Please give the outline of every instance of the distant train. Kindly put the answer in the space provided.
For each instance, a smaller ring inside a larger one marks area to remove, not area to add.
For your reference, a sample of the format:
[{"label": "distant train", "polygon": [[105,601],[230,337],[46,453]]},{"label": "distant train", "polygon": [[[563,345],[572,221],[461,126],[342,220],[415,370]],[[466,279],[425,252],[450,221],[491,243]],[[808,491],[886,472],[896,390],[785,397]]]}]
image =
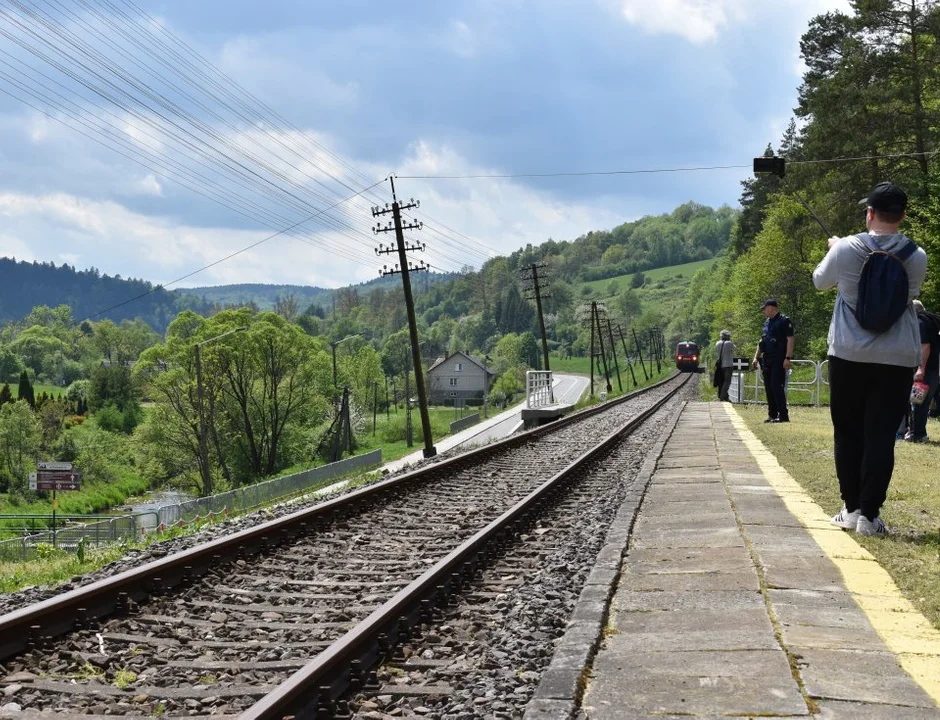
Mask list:
[{"label": "distant train", "polygon": [[676,367],[681,371],[695,372],[699,369],[700,351],[699,344],[689,341],[678,343],[676,350]]}]

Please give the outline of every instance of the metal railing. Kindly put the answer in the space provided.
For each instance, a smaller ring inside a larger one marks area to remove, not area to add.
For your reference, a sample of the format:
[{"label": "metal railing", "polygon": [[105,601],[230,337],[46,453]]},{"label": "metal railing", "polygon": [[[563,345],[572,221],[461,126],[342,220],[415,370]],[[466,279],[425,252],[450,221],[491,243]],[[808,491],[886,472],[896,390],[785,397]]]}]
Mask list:
[{"label": "metal railing", "polygon": [[[823,405],[824,394],[828,398],[828,360],[819,363],[809,360],[793,360],[785,381],[785,390],[788,402],[818,406]],[[729,396],[733,402],[744,403],[766,403],[766,392],[760,371],[735,371],[729,391]]]},{"label": "metal railing", "polygon": [[526,408],[529,409],[548,406],[554,404],[552,389],[552,384],[553,380],[551,371],[540,371],[530,370],[526,372]]},{"label": "metal railing", "polygon": [[253,509],[272,501],[309,491],[331,479],[379,465],[382,461],[382,450],[378,449],[368,453],[290,475],[239,488],[223,493],[180,503],[164,505],[151,511],[118,516],[102,521],[67,526],[63,528],[0,541],[0,561],[27,561],[39,558],[50,549],[75,552],[84,539],[83,547],[92,548],[124,541],[132,541],[149,533],[219,516]]}]

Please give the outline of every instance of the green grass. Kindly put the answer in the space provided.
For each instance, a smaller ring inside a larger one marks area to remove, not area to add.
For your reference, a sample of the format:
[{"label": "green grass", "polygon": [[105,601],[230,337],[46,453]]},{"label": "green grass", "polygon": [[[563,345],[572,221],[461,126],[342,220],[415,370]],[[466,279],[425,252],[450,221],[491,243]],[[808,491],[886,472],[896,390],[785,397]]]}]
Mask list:
[{"label": "green grass", "polygon": [[[384,412],[378,414],[376,421],[376,434],[374,440],[372,433],[372,419],[371,415],[357,439],[357,454],[366,453],[378,448],[382,449],[383,463],[393,461],[424,448],[424,443],[421,417],[418,407],[412,407],[413,446],[409,447],[404,439],[388,439],[390,435],[394,437],[400,435],[405,422],[406,412],[403,406],[391,408],[387,420]],[[461,410],[450,407],[430,407],[428,412],[431,423],[432,441],[437,441],[450,435],[450,423],[480,411],[482,417],[482,408],[468,407]],[[502,410],[490,407],[487,414],[491,415]]]},{"label": "green grass", "polygon": [[[65,394],[67,388],[49,384],[33,383],[34,398],[45,392],[50,396],[54,398],[60,395],[64,398]],[[10,383],[11,390],[15,397],[19,398],[18,391],[18,383]]]},{"label": "green grass", "polygon": [[[563,359],[552,353],[549,360],[553,371],[578,374],[586,376],[590,376],[590,357],[571,357]],[[625,386],[629,380],[632,390],[632,380],[629,370],[624,361],[618,345],[621,378]],[[659,363],[664,372],[657,377],[664,377],[675,369],[674,363],[668,358]],[[638,364],[634,364],[633,369],[638,381],[642,385],[644,381],[643,371]],[[603,378],[603,363],[599,367],[595,364],[594,374],[596,379]],[[616,368],[612,365],[609,369],[613,385],[616,387]],[[649,360],[645,358],[644,362],[648,373],[650,372]],[[655,360],[652,368],[655,372]]]},{"label": "green grass", "polygon": [[[715,258],[650,270],[642,272],[646,279],[646,289],[660,281],[681,280],[688,281],[698,270],[709,267],[715,263]],[[611,282],[617,282],[620,291],[629,288],[634,274],[627,274],[601,280],[591,281],[583,284],[600,296],[607,296],[607,289]]]},{"label": "green grass", "polygon": [[[711,259],[645,271],[646,284],[635,291],[644,311],[654,309],[664,323],[668,323],[670,319],[682,314],[692,276],[699,270],[711,266],[717,259]],[[616,282],[617,294],[629,288],[632,274],[582,284],[581,293],[582,301],[591,300],[610,304],[615,298],[609,291],[612,282]]]},{"label": "green grass", "polygon": [[68,582],[71,578],[102,567],[123,557],[127,548],[121,544],[88,551],[84,563],[80,562],[75,554],[66,553],[60,550],[54,551],[50,557],[25,563],[0,561],[0,592],[5,593],[14,592],[27,587],[38,586],[49,587]]},{"label": "green grass", "polygon": [[[940,575],[937,571],[940,560],[940,476],[936,473],[940,462],[940,445],[899,443],[896,447],[896,465],[882,515],[893,534],[886,538],[854,537],[870,552],[892,577],[902,592],[936,627],[940,629]],[[832,428],[828,409],[791,407],[790,411],[791,423],[787,425],[764,425],[766,407],[736,405],[752,432],[776,455],[781,464],[826,512],[834,515],[842,506],[834,465]],[[940,421],[929,419],[928,436],[940,438]]]}]

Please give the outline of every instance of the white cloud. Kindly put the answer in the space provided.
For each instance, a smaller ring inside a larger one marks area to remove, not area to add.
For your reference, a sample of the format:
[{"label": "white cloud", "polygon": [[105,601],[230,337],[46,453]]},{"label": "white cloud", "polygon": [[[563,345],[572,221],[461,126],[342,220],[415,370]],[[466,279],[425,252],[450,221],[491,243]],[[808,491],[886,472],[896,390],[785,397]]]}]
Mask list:
[{"label": "white cloud", "polygon": [[701,44],[715,40],[723,26],[730,22],[739,21],[746,16],[747,0],[656,0],[652,3],[648,0],[620,0],[620,11],[625,20],[651,34],[676,34],[695,44]]},{"label": "white cloud", "polygon": [[29,247],[20,238],[4,233],[0,235],[0,257],[6,257],[15,258],[19,261],[24,261],[31,262],[37,259],[32,253]]},{"label": "white cloud", "polygon": [[164,195],[162,186],[157,178],[154,174],[148,174],[132,183],[131,188],[132,193],[136,194],[160,197]]},{"label": "white cloud", "polygon": [[[0,217],[4,218],[5,233],[0,236],[0,254],[30,260],[57,257],[71,263],[80,257],[106,274],[141,277],[155,283],[164,283],[214,262],[271,235],[271,231],[197,227],[135,213],[114,202],[94,202],[66,194],[42,195],[0,193]],[[288,236],[279,236],[186,280],[188,285],[251,282],[293,283],[334,287],[375,277],[375,268],[364,263],[355,264],[340,254],[348,250],[339,244],[336,236],[311,234],[309,244]]]},{"label": "white cloud", "polygon": [[[750,0],[600,0],[608,3],[612,1],[622,17],[630,24],[638,27],[649,34],[668,34],[677,35],[696,45],[715,41],[726,26],[740,24],[751,20],[754,14],[767,9]],[[776,0],[786,8],[787,12],[802,18],[834,10],[848,12],[850,8],[848,0]]]},{"label": "white cloud", "polygon": [[[500,175],[504,170],[475,165],[448,146],[417,140],[396,168],[396,187],[400,197],[419,197],[421,204],[414,217],[449,236],[444,237],[426,227],[419,239],[428,245],[423,256],[437,268],[456,270],[464,263],[479,267],[487,256],[506,255],[529,243],[537,245],[552,237],[556,239],[572,239],[592,229],[610,228],[624,221],[623,202],[600,198],[590,204],[563,201],[511,179],[470,179],[436,180],[410,179],[406,176],[445,175]],[[445,226],[472,237],[470,241],[446,230]],[[366,172],[380,177],[383,171],[377,167]]]},{"label": "white cloud", "polygon": [[284,54],[279,54],[276,47],[260,38],[242,37],[225,43],[220,53],[219,62],[224,72],[237,79],[240,84],[267,96],[290,97],[300,92],[309,97],[315,98],[322,109],[347,109],[359,105],[359,86],[354,82],[337,82],[313,65],[303,65]]}]

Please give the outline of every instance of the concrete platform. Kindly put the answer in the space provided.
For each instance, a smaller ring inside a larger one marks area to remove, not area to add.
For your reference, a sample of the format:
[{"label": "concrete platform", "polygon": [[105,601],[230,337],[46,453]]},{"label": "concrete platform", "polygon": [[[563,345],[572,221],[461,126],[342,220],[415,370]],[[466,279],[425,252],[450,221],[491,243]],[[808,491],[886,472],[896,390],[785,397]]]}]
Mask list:
[{"label": "concrete platform", "polygon": [[556,420],[571,412],[575,408],[575,403],[555,403],[555,404],[534,408],[525,408],[520,412],[525,429],[532,429]]},{"label": "concrete platform", "polygon": [[829,515],[816,505],[747,428],[730,405],[719,403],[687,404],[670,435],[660,446],[655,467],[647,468],[646,484],[631,493],[617,517],[569,627],[525,715],[526,720],[571,717],[610,720],[629,718],[940,718],[940,634],[905,600],[887,574],[850,534],[828,524]]}]

